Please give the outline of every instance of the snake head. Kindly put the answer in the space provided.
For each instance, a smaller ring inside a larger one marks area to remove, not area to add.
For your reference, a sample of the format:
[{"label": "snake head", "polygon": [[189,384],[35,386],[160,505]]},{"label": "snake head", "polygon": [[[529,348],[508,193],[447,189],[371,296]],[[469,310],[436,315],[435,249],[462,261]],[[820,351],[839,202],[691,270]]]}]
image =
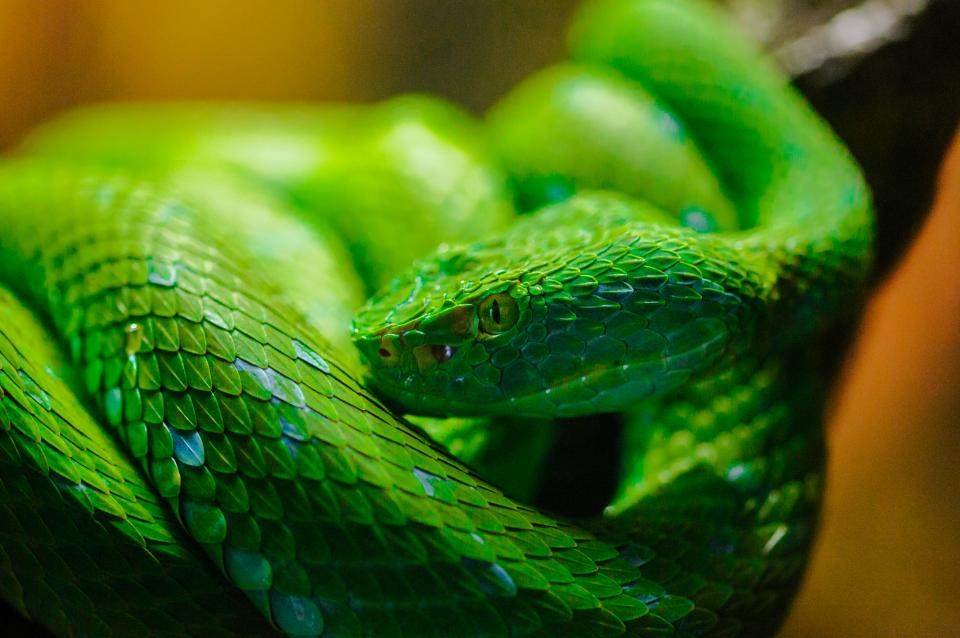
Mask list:
[{"label": "snake head", "polygon": [[750,290],[737,270],[728,272],[710,241],[687,229],[666,227],[635,203],[600,195],[582,196],[520,220],[498,240],[442,250],[395,280],[371,300],[355,319],[353,337],[371,371],[373,386],[389,401],[407,411],[421,414],[564,416],[626,409],[642,398],[670,390],[729,350],[732,335],[741,330],[743,299],[736,293]]},{"label": "snake head", "polygon": [[525,341],[525,330],[531,323],[531,294],[519,270],[502,267],[496,258],[502,246],[494,244],[442,248],[433,259],[418,264],[409,272],[397,278],[367,304],[354,321],[353,338],[381,393],[416,413],[441,414],[459,411],[455,405],[506,401],[509,395],[503,389],[499,375],[491,374],[493,367],[484,365],[499,351]]}]

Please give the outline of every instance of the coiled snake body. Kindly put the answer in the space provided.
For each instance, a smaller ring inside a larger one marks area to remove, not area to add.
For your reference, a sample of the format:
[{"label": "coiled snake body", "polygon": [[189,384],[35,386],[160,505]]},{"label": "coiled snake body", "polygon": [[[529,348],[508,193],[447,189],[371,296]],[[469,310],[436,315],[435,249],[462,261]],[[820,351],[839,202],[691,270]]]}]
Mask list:
[{"label": "coiled snake body", "polygon": [[[856,306],[869,261],[872,221],[868,190],[849,155],[790,88],[705,5],[664,0],[609,0],[586,5],[573,26],[572,63],[539,73],[504,98],[480,128],[457,110],[426,98],[404,98],[365,108],[174,106],[102,107],[66,117],[35,134],[0,171],[0,455],[0,595],[20,612],[61,635],[533,636],[702,635],[768,634],[776,629],[799,578],[816,522],[822,467],[820,335]],[[490,458],[512,459],[498,483],[521,494],[542,454],[550,417],[626,412],[619,492],[600,518],[585,522],[560,519],[509,498],[481,477]],[[464,419],[416,421],[440,442],[396,415],[407,412]],[[355,315],[351,346],[348,319],[362,303],[365,289],[379,292]],[[512,222],[512,203],[530,213]]]}]

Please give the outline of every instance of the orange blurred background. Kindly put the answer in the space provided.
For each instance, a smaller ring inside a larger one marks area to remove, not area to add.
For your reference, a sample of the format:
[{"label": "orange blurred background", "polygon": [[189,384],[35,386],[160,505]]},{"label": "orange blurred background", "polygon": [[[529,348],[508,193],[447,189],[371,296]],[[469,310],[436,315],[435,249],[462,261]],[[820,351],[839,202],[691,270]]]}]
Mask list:
[{"label": "orange blurred background", "polygon": [[372,101],[403,91],[424,91],[443,95],[476,110],[484,108],[529,72],[563,56],[563,28],[577,0],[465,0],[284,0],[235,2],[231,0],[167,0],[155,3],[138,0],[0,0],[0,147],[15,141],[24,129],[69,106],[87,102],[120,99],[197,98]]},{"label": "orange blurred background", "polygon": [[829,423],[830,452],[823,524],[810,569],[783,636],[960,636],[960,415],[960,147],[960,137],[954,143],[942,170],[937,202],[905,259],[873,296],[843,379],[835,391]]},{"label": "orange blurred background", "polygon": [[[134,0],[0,0],[0,148],[13,144],[26,129],[67,107],[87,102],[120,99],[200,98],[369,101],[403,91],[427,91],[447,96],[479,112],[524,75],[563,55],[563,28],[576,0],[486,0],[275,0],[270,3],[172,0],[156,3]],[[787,636],[960,636],[960,376],[960,139],[942,168],[937,204],[906,258],[875,294],[831,409],[831,458],[823,526],[806,582],[782,635]]]}]

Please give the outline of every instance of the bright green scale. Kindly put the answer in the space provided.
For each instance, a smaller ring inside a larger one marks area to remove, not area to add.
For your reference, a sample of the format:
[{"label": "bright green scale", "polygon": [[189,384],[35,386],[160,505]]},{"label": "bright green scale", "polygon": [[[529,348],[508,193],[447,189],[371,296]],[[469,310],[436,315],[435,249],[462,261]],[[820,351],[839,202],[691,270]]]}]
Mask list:
[{"label": "bright green scale", "polygon": [[[504,98],[481,128],[453,108],[419,97],[361,109],[293,107],[112,107],[71,116],[36,134],[0,172],[0,290],[0,595],[20,612],[62,635],[140,635],[477,636],[758,635],[776,630],[799,579],[816,523],[822,472],[820,337],[828,326],[856,310],[869,261],[873,224],[867,188],[848,154],[789,87],[707,8],[691,1],[619,0],[588,4],[573,28],[573,64],[544,71]],[[479,477],[486,471],[514,493],[529,492],[551,434],[549,418],[627,411],[620,490],[599,521],[564,522],[510,499]],[[373,389],[398,411],[470,419],[421,421],[460,461],[383,406],[359,381],[366,363]],[[395,276],[356,316],[350,347],[347,321],[365,294]],[[510,223],[510,199],[530,215]]]}]

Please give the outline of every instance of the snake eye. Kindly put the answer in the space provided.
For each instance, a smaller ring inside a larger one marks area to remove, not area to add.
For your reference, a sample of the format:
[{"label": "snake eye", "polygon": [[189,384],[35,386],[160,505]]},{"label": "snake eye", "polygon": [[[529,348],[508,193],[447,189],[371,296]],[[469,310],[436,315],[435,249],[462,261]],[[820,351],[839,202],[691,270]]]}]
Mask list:
[{"label": "snake eye", "polygon": [[499,334],[511,328],[516,324],[519,317],[519,311],[516,299],[505,293],[499,293],[487,297],[479,304],[479,314],[480,332],[492,335]]}]

